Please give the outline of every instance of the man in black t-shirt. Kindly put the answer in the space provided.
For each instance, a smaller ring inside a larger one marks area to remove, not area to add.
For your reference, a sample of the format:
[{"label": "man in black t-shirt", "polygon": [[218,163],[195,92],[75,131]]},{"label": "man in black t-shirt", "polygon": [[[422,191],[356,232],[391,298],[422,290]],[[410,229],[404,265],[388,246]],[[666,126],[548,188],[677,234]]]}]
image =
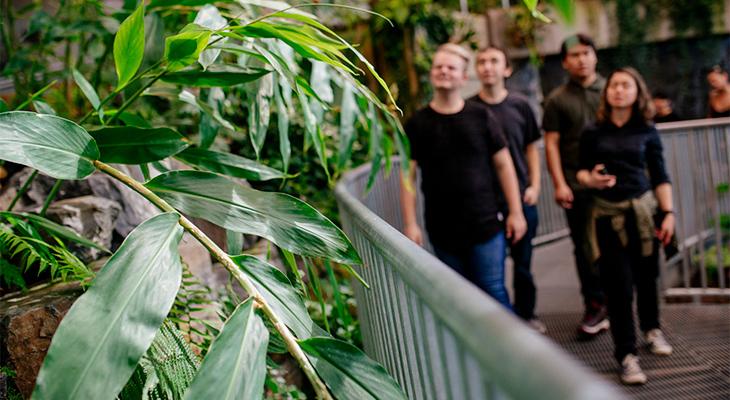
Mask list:
[{"label": "man in black t-shirt", "polygon": [[506,53],[503,49],[491,46],[482,49],[477,53],[476,72],[482,84],[482,91],[468,100],[485,107],[494,115],[499,122],[506,138],[519,183],[523,211],[527,224],[527,232],[521,240],[510,245],[510,254],[514,263],[513,285],[514,291],[513,307],[516,314],[541,333],[546,333],[546,327],[536,316],[534,312],[536,300],[536,287],[531,273],[532,239],[536,236],[538,221],[537,204],[540,188],[540,163],[537,142],[541,137],[534,113],[525,97],[508,91],[505,86],[505,80],[512,72],[510,63]]},{"label": "man in black t-shirt", "polygon": [[591,204],[591,194],[577,182],[576,174],[578,170],[580,138],[585,128],[595,120],[602,90],[606,80],[596,73],[597,59],[595,46],[591,38],[581,33],[567,38],[561,46],[562,67],[568,72],[569,80],[551,93],[546,101],[542,126],[545,132],[545,148],[547,165],[551,175],[555,192],[555,202],[565,210],[566,216],[574,249],[575,260],[585,307],[585,313],[577,331],[582,338],[589,339],[610,328],[598,271],[590,261],[585,251],[586,232]]},{"label": "man in black t-shirt", "polygon": [[[416,197],[414,186],[416,169],[421,168],[422,190],[425,200],[425,214],[426,228],[436,254],[440,259],[493,297],[507,308],[512,309],[504,283],[504,264],[506,249],[506,239],[517,242],[524,234],[526,225],[522,211],[518,184],[505,139],[498,124],[485,123],[493,118],[485,108],[463,100],[458,92],[465,82],[469,55],[463,48],[453,44],[447,44],[439,47],[434,57],[430,73],[430,79],[434,89],[434,96],[428,106],[416,112],[404,126],[411,145],[410,175],[401,175],[401,202],[405,235],[418,244],[423,244],[423,236],[416,218]],[[509,208],[509,213],[505,221],[500,211],[495,179],[499,181]]]}]

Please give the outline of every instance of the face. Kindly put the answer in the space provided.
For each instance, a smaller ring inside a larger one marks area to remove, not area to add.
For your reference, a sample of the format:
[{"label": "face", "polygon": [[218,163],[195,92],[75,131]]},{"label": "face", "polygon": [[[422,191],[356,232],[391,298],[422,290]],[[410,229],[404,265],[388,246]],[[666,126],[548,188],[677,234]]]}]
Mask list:
[{"label": "face", "polygon": [[708,74],[707,79],[709,84],[712,89],[722,89],[727,85],[728,81],[728,74],[724,72],[713,71]]},{"label": "face", "polygon": [[490,86],[503,82],[505,78],[509,77],[511,73],[511,69],[507,66],[505,54],[499,50],[490,48],[478,54],[476,61],[476,71],[479,78],[483,85]]},{"label": "face", "polygon": [[653,101],[656,111],[657,115],[664,116],[662,115],[667,115],[671,113],[672,109],[671,101],[668,99],[658,98],[654,98]]},{"label": "face", "polygon": [[572,77],[580,79],[587,78],[596,73],[597,58],[596,54],[592,47],[578,43],[569,48],[562,62],[562,66],[568,73]]},{"label": "face", "polygon": [[638,94],[638,88],[636,82],[632,76],[624,72],[618,72],[613,75],[607,84],[606,95],[606,99],[609,105],[614,109],[629,108],[636,102]]},{"label": "face", "polygon": [[466,73],[466,63],[464,59],[452,53],[442,51],[435,53],[430,72],[430,80],[435,90],[455,90],[462,87],[467,78]]}]

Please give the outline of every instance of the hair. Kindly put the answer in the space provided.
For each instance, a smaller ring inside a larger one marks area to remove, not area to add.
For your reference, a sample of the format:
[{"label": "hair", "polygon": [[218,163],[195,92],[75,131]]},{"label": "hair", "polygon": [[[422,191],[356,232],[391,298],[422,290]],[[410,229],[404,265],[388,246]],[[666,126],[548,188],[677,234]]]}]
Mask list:
[{"label": "hair", "polygon": [[448,53],[460,57],[465,63],[465,70],[470,65],[472,55],[470,51],[454,43],[445,43],[438,46],[434,54],[441,52]]},{"label": "hair", "polygon": [[708,75],[712,73],[727,74],[729,74],[728,73],[727,69],[723,67],[724,66],[720,64],[716,64],[711,67],[707,69],[706,75]]},{"label": "hair", "polygon": [[561,60],[565,60],[569,49],[578,44],[580,44],[591,47],[595,53],[596,51],[595,43],[592,38],[585,34],[580,33],[573,35],[566,38],[561,45],[560,52]]},{"label": "hair", "polygon": [[504,56],[507,69],[508,68],[512,68],[512,65],[511,60],[509,54],[505,48],[499,46],[493,45],[487,45],[489,46],[482,47],[477,51],[477,55],[479,55],[489,50],[495,50],[501,52]]},{"label": "hair", "polygon": [[671,100],[670,95],[669,97],[668,93],[661,89],[660,89],[653,91],[653,98],[656,99]]},{"label": "hair", "polygon": [[610,120],[612,108],[607,99],[607,91],[612,78],[618,73],[625,73],[631,76],[637,85],[637,98],[632,107],[632,112],[631,119],[641,118],[644,122],[648,122],[652,120],[655,114],[655,110],[650,93],[644,80],[638,71],[631,67],[623,67],[617,69],[610,73],[606,81],[606,85],[603,90],[601,96],[600,103],[597,114],[597,121],[601,124]]}]

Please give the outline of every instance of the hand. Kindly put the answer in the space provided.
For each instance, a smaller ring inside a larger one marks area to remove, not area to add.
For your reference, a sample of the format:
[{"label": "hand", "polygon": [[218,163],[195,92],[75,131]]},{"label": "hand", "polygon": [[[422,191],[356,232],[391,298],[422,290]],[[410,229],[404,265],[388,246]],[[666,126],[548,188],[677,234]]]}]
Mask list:
[{"label": "hand", "polygon": [[669,244],[674,234],[675,226],[675,218],[673,213],[666,213],[666,214],[659,229],[656,230],[656,235],[660,242],[665,246]]},{"label": "hand", "polygon": [[523,202],[528,205],[537,205],[540,190],[539,187],[532,186],[528,186],[525,190],[525,192],[523,198]]},{"label": "hand", "polygon": [[420,228],[416,223],[411,225],[406,225],[404,228],[404,232],[405,236],[420,246],[423,246],[423,237],[422,232]]},{"label": "hand", "polygon": [[574,199],[573,193],[568,185],[563,185],[556,188],[554,196],[556,202],[559,206],[563,208],[568,209],[572,208],[572,203]]},{"label": "hand", "polygon": [[605,164],[596,164],[588,176],[588,179],[583,183],[588,187],[601,190],[612,187],[616,184],[616,175],[603,174],[599,171],[605,170]]},{"label": "hand", "polygon": [[506,238],[510,240],[513,243],[517,243],[525,235],[527,228],[527,224],[523,214],[521,213],[510,213],[506,220],[505,228]]}]

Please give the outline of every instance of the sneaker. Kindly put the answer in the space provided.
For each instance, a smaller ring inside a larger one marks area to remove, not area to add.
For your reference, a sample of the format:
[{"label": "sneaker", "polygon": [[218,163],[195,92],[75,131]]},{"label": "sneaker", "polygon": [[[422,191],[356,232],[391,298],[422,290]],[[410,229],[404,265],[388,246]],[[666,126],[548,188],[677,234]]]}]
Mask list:
[{"label": "sneaker", "polygon": [[536,331],[544,335],[547,331],[546,325],[543,322],[536,318],[532,318],[526,321],[528,325]]},{"label": "sneaker", "polygon": [[596,306],[595,305],[587,310],[578,329],[580,335],[586,338],[592,338],[604,331],[608,330],[610,326],[609,319],[608,321],[606,307],[602,305]]},{"label": "sneaker", "polygon": [[653,329],[647,332],[646,331],[645,339],[649,345],[650,351],[654,354],[658,355],[667,356],[671,354],[673,350],[672,346],[668,343],[663,333],[660,329]]},{"label": "sneaker", "polygon": [[637,356],[633,354],[627,354],[621,362],[621,369],[620,378],[622,383],[629,385],[640,385],[646,383],[648,377],[643,372],[639,364],[639,360]]}]

